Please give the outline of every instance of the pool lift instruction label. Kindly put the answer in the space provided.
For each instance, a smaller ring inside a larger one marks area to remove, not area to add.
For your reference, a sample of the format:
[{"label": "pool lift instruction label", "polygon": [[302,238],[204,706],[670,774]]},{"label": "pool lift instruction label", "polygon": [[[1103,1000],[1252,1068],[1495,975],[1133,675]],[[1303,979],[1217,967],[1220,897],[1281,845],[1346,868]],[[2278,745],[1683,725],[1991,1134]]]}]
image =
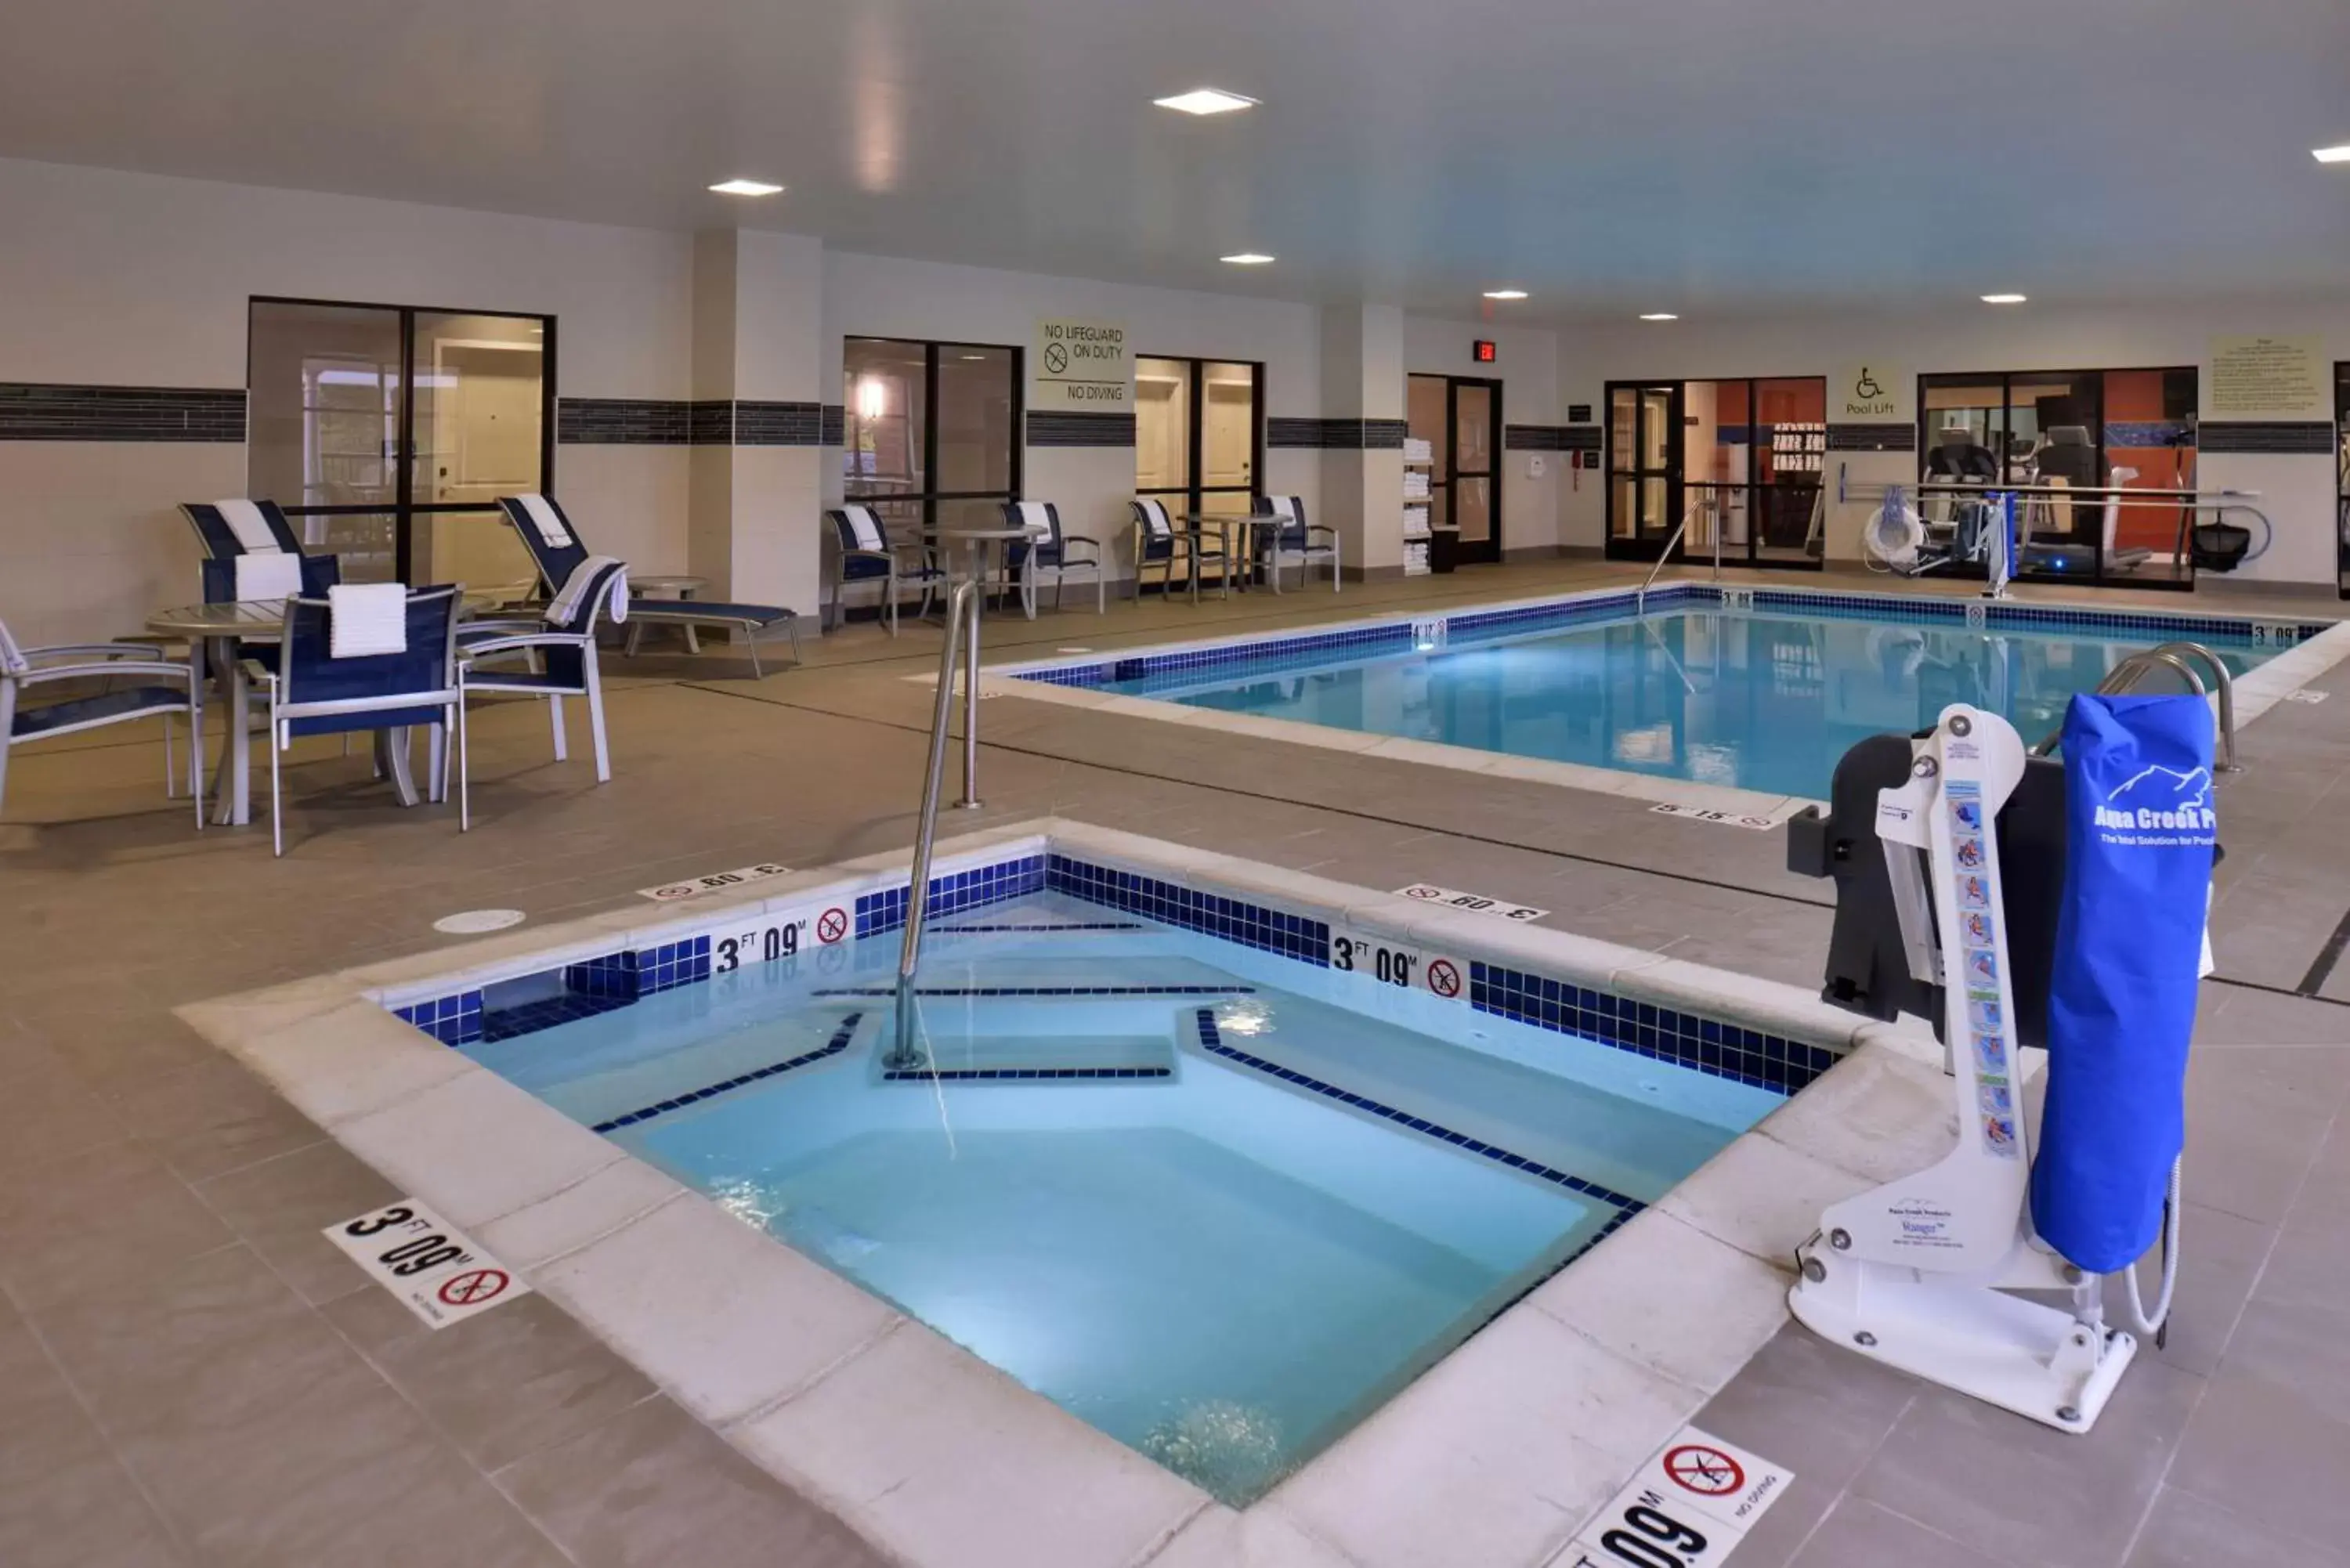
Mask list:
[{"label": "pool lift instruction label", "polygon": [[1669,1440],[1591,1521],[1555,1563],[1556,1568],[1696,1568],[1721,1563],[1793,1483],[1794,1474],[1752,1453],[1689,1426]]},{"label": "pool lift instruction label", "polygon": [[437,1330],[531,1293],[531,1287],[453,1226],[415,1199],[406,1199],[323,1230],[327,1238],[432,1329]]}]

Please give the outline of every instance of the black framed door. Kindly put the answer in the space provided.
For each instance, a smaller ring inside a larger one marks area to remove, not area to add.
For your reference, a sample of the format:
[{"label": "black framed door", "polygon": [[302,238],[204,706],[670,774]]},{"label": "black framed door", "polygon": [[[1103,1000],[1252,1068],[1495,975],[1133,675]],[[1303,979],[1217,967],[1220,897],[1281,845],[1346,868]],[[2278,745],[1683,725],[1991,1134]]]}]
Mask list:
[{"label": "black framed door", "polygon": [[253,496],[278,501],[311,548],[338,556],[348,581],[462,582],[477,588],[527,593],[536,579],[532,557],[504,524],[496,496],[552,489],[554,469],[556,318],[550,316],[255,296],[249,300],[247,488]]},{"label": "black framed door", "polygon": [[1413,438],[1429,441],[1431,458],[1429,504],[1430,527],[1459,529],[1459,559],[1465,563],[1498,563],[1503,549],[1502,462],[1503,384],[1500,380],[1415,373],[1407,379],[1407,426]]},{"label": "black framed door", "polygon": [[1253,512],[1262,493],[1264,367],[1259,362],[1140,355],[1136,358],[1137,469],[1135,485],[1138,497],[1159,500],[1172,515],[1201,512]]},{"label": "black framed door", "polygon": [[2339,597],[2350,600],[2350,361],[2341,361],[2335,366],[2337,418],[2336,426],[2337,491],[2337,589]]},{"label": "black framed door", "polygon": [[1684,387],[1679,382],[1612,383],[1608,384],[1607,468],[1609,527],[1606,545],[1607,558],[1652,561],[1661,556],[1682,516],[1684,483],[1680,433],[1685,417]]}]

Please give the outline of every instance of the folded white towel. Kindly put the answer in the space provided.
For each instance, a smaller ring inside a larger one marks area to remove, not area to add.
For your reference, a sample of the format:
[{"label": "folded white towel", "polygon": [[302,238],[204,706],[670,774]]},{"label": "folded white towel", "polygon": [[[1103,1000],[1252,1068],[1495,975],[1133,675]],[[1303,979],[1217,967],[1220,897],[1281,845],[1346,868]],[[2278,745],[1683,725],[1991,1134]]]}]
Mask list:
[{"label": "folded white towel", "polygon": [[1294,521],[1295,517],[1295,498],[1284,495],[1267,496],[1268,510],[1272,514]]},{"label": "folded white towel", "polygon": [[869,508],[859,505],[846,505],[842,510],[849,524],[856,541],[856,548],[862,551],[880,551],[886,548],[884,534]]},{"label": "folded white towel", "polygon": [[1049,514],[1045,503],[1024,502],[1015,503],[1022,524],[1032,536],[1041,537],[1049,535],[1052,530]]},{"label": "folded white towel", "polygon": [[299,595],[303,590],[300,556],[275,550],[274,546],[268,551],[241,555],[234,559],[234,596],[239,601],[281,600]]},{"label": "folded white towel", "polygon": [[607,566],[620,566],[609,581],[608,614],[614,624],[624,624],[628,616],[629,588],[625,565],[608,556],[589,556],[575,567],[558,594],[543,613],[545,620],[551,626],[567,626],[577,612],[596,574]]},{"label": "folded white towel", "polygon": [[255,503],[249,499],[222,499],[213,504],[244,551],[255,553],[281,552],[282,545]]},{"label": "folded white towel", "polygon": [[330,643],[330,657],[339,659],[403,653],[408,650],[407,629],[408,588],[401,583],[331,586],[328,591]]},{"label": "folded white towel", "polygon": [[574,543],[572,535],[561,517],[545,496],[536,493],[527,493],[518,497],[532,524],[546,545],[555,548],[567,548]]}]

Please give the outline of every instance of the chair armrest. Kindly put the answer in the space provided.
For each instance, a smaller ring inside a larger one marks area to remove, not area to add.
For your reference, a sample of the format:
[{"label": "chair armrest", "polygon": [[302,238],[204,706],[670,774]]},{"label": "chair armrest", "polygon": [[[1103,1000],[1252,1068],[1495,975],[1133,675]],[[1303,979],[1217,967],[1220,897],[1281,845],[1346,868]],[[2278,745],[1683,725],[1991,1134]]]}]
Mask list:
[{"label": "chair armrest", "polygon": [[484,630],[494,630],[511,635],[527,634],[546,627],[547,623],[541,618],[486,618],[459,622],[458,630],[461,635]]},{"label": "chair armrest", "polygon": [[587,634],[546,631],[525,635],[489,639],[459,647],[460,663],[468,663],[479,657],[488,654],[546,647],[584,647],[593,643],[593,638]]},{"label": "chair armrest", "polygon": [[21,650],[25,659],[35,663],[46,659],[68,656],[84,659],[98,658],[142,658],[152,659],[158,652],[156,645],[121,642],[110,642],[104,644],[84,645],[52,645]]},{"label": "chair armrest", "polygon": [[1334,526],[1323,524],[1309,524],[1306,530],[1309,535],[1326,535],[1336,540],[1338,533]]},{"label": "chair armrest", "polygon": [[33,669],[14,678],[21,687],[66,679],[99,677],[134,673],[172,677],[185,683],[192,676],[192,668],[188,663],[149,659],[145,660],[126,660],[54,666]]}]

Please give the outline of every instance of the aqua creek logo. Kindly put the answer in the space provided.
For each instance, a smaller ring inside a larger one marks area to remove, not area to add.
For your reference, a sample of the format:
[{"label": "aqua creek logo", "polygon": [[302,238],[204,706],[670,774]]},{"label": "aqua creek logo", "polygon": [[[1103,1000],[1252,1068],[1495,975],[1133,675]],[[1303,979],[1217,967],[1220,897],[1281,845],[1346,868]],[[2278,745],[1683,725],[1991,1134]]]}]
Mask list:
[{"label": "aqua creek logo", "polygon": [[2152,764],[2119,785],[2094,811],[2095,825],[2107,843],[2151,846],[2207,845],[2215,841],[2216,815],[2210,805],[2211,781],[2206,769],[2199,767],[2185,772]]}]

